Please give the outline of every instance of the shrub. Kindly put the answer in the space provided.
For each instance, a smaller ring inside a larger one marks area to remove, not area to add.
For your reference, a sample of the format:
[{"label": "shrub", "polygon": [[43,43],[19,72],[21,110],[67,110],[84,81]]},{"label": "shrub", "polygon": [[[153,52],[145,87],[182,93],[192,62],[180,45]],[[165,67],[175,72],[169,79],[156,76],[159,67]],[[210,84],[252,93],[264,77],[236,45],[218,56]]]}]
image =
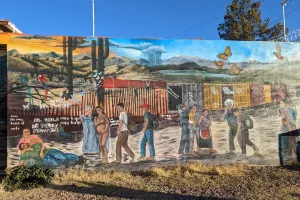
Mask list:
[{"label": "shrub", "polygon": [[19,166],[14,168],[13,168],[6,171],[6,175],[2,181],[2,186],[4,191],[12,191],[18,189],[30,189],[45,185],[51,182],[52,178],[54,177],[54,173],[52,169],[44,169],[40,167],[36,166],[28,167],[23,166]]}]

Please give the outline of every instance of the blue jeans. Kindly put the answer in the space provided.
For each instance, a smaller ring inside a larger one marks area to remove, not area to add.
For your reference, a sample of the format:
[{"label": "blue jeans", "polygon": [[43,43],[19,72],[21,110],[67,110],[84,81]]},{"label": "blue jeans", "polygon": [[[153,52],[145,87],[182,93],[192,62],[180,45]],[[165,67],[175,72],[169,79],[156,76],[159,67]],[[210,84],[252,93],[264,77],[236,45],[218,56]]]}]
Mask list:
[{"label": "blue jeans", "polygon": [[198,151],[199,145],[200,130],[199,127],[194,127],[196,128],[191,129],[189,134],[189,152],[193,152],[194,143],[194,139],[196,136],[197,149]]},{"label": "blue jeans", "polygon": [[154,140],[154,131],[151,129],[147,129],[144,133],[143,137],[140,144],[141,151],[140,153],[141,157],[145,157],[146,155],[146,144],[148,143],[149,150],[151,158],[152,157],[156,156],[155,155]]},{"label": "blue jeans", "polygon": [[179,149],[178,154],[183,154],[185,149],[185,153],[190,153],[192,152],[190,148],[191,148],[190,143],[194,144],[194,137],[193,132],[188,129],[188,124],[182,124],[182,130],[180,145]]}]

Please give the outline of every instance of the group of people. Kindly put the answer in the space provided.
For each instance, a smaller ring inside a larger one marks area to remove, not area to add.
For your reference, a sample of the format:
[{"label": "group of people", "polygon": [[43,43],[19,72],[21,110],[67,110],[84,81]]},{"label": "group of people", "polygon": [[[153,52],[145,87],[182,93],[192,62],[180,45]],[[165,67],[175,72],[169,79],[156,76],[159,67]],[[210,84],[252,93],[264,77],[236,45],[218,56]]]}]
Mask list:
[{"label": "group of people", "polygon": [[[216,150],[213,149],[212,132],[211,131],[212,121],[209,109],[203,109],[201,114],[197,105],[192,106],[189,110],[186,105],[182,104],[178,106],[178,107],[181,130],[181,139],[178,154],[184,154],[193,155],[197,152],[207,148],[210,153],[216,153]],[[235,149],[234,143],[234,139],[237,138],[242,151],[242,155],[246,155],[246,144],[252,147],[255,153],[259,154],[259,149],[249,138],[249,131],[253,126],[253,122],[251,118],[246,113],[241,111],[240,109],[234,108],[232,104],[228,104],[225,110],[224,120],[226,120],[228,124],[229,128],[229,138],[228,136],[229,144],[229,153],[234,153]],[[195,137],[196,139],[196,150],[194,147]]]},{"label": "group of people", "polygon": [[240,147],[242,152],[242,155],[246,155],[246,146],[248,145],[253,148],[253,150],[255,154],[259,154],[259,148],[250,140],[249,135],[249,129],[253,128],[253,122],[252,120],[246,112],[243,112],[239,109],[235,108],[234,109],[232,104],[230,104],[226,107],[225,112],[224,119],[226,120],[229,127],[229,132],[228,136],[229,144],[229,153],[234,153],[235,151],[234,139],[237,138]]},{"label": "group of people", "polygon": [[80,119],[82,123],[83,127],[83,141],[82,152],[85,153],[100,153],[101,151],[102,157],[102,163],[108,163],[109,141],[109,132],[110,130],[109,121],[105,114],[104,113],[104,109],[99,106],[95,108],[95,113],[93,113],[93,110],[91,106],[86,106],[85,109],[85,113],[84,115],[80,115]]},{"label": "group of people", "polygon": [[[180,104],[178,108],[181,130],[181,137],[178,154],[186,154],[195,155],[193,154],[207,148],[210,153],[217,153],[213,148],[212,132],[211,131],[212,121],[209,109],[203,109],[200,113],[197,104],[189,108],[186,105]],[[98,106],[94,109],[90,106],[85,107],[85,114],[80,116],[83,127],[83,140],[82,153],[101,153],[102,163],[109,163],[108,159],[109,147],[110,125],[108,117],[105,114],[103,108]],[[30,135],[30,129],[27,128],[23,130],[23,136],[18,145],[20,153],[20,165],[31,165],[37,163],[56,166],[64,163],[80,161],[77,155],[62,152],[56,149],[49,148],[44,144],[42,139],[35,135]],[[229,127],[228,139],[229,143],[229,153],[235,153],[234,139],[237,138],[240,147],[243,155],[246,155],[246,145],[252,146],[255,154],[259,154],[259,149],[249,138],[249,129],[253,128],[253,122],[247,113],[234,107],[230,103],[225,109],[224,120],[226,120]],[[123,103],[117,103],[117,109],[119,112],[119,123],[117,128],[116,155],[115,159],[113,163],[122,163],[122,147],[130,158],[130,162],[135,162],[135,154],[129,146],[128,141],[130,133],[130,124],[132,121],[125,109]],[[136,160],[140,161],[145,160],[155,160],[154,131],[155,116],[150,111],[148,103],[140,106],[144,114],[143,135],[140,144],[140,157]],[[281,117],[281,132],[288,132],[296,129],[296,118],[297,114],[296,110],[292,108],[283,100],[281,100],[279,113]],[[288,157],[293,155],[296,145],[296,141],[295,137],[284,137],[282,142],[283,154]],[[146,156],[146,148],[147,144],[149,149],[149,157]],[[195,137],[196,139],[196,149],[194,149]]]},{"label": "group of people", "polygon": [[[85,109],[85,115],[80,116],[83,126],[83,144],[82,153],[97,153],[101,152],[102,156],[102,164],[108,164],[109,140],[110,127],[108,117],[104,113],[103,108],[99,107],[95,107],[96,115],[93,115],[93,111],[92,107],[88,106]],[[128,138],[130,134],[130,123],[129,114],[125,110],[123,103],[117,103],[117,109],[120,113],[119,118],[119,124],[117,130],[116,153],[116,158],[113,163],[122,163],[122,149],[123,147],[130,158],[130,162],[134,162],[135,158],[135,155],[131,149],[128,144]],[[140,161],[145,160],[155,160],[154,135],[154,116],[149,110],[149,104],[144,104],[139,107],[143,110],[144,116],[144,120],[143,137],[140,144],[140,150],[141,148],[140,157],[136,160]],[[146,147],[147,143],[149,148],[150,156],[146,158]]]},{"label": "group of people", "polygon": [[194,139],[196,138],[197,147],[196,151],[200,151],[203,148],[208,148],[211,153],[217,153],[213,148],[211,130],[212,121],[209,116],[209,109],[203,109],[201,115],[198,111],[198,106],[194,105],[191,109],[188,109],[186,105],[182,104],[178,106],[179,115],[181,130],[181,138],[179,147],[178,154],[182,155],[183,154],[194,154]]}]

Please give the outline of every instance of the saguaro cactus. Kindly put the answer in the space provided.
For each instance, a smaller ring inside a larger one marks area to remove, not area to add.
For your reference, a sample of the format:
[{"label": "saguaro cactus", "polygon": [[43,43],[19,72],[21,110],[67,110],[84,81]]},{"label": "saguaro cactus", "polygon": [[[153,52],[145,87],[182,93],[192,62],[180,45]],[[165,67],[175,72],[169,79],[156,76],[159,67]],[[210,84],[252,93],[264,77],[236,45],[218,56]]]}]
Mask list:
[{"label": "saguaro cactus", "polygon": [[[109,39],[107,38],[105,38],[105,44],[103,38],[98,38],[98,72],[102,72],[104,75],[104,63],[105,59],[107,59],[109,55]],[[98,103],[99,106],[100,104],[100,102],[104,103],[104,89],[103,87],[99,87],[97,91]]]},{"label": "saguaro cactus", "polygon": [[92,45],[91,49],[92,47],[91,51],[92,50],[91,54],[92,60],[92,69],[95,70],[96,70],[96,41],[94,40],[92,40]]},{"label": "saguaro cactus", "polygon": [[66,55],[67,43],[66,36],[63,36],[63,65],[61,67],[61,79],[63,79],[65,74],[65,69],[67,66],[67,53]]},{"label": "saguaro cactus", "polygon": [[70,37],[69,35],[68,40],[68,86],[69,92],[72,96],[73,94],[73,52],[77,47],[77,38],[75,37]]}]

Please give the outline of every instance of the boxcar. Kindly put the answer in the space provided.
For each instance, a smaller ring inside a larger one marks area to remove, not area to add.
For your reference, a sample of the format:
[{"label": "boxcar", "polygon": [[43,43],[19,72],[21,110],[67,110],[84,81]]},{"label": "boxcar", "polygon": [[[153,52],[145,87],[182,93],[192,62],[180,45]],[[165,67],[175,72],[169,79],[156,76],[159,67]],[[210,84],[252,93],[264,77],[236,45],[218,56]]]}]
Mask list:
[{"label": "boxcar", "polygon": [[287,95],[287,86],[281,83],[277,83],[279,84],[273,84],[271,88],[271,90],[272,98],[274,102],[278,102],[282,99],[286,99]]},{"label": "boxcar", "polygon": [[[136,122],[143,122],[143,115],[138,106],[147,102],[150,106],[150,111],[156,115],[164,115],[177,112],[177,106],[182,103],[190,107],[196,104],[203,108],[204,108],[216,111],[226,108],[225,101],[229,99],[233,101],[234,107],[239,108],[253,107],[279,101],[287,96],[287,87],[282,84],[277,84],[273,85],[267,84],[245,83],[231,84],[219,84],[201,83],[197,84],[181,83],[168,83],[161,81],[122,80],[116,79],[104,79],[105,97],[104,107],[106,112],[110,118],[118,118],[118,112],[115,106],[118,102],[124,102],[127,111],[132,113]],[[149,85],[150,89],[146,89],[147,84]]]},{"label": "boxcar", "polygon": [[203,84],[198,84],[178,83],[169,83],[167,84],[168,94],[168,109],[170,113],[175,112],[177,112],[177,106],[182,103],[189,107],[193,106],[195,104],[202,106],[203,104]]},{"label": "boxcar", "polygon": [[[143,114],[139,106],[145,103],[148,103],[150,107],[150,111],[155,115],[166,114],[168,113],[168,105],[167,86],[166,82],[158,81],[152,81],[130,80],[125,80],[105,78],[103,82],[103,87],[105,88],[104,101],[104,108],[109,118],[118,118],[119,113],[116,108],[116,106],[119,102],[123,102],[125,106],[126,111],[132,113],[134,120],[138,123],[143,122]],[[147,89],[147,85],[149,85],[149,89]]]},{"label": "boxcar", "polygon": [[204,84],[204,108],[210,109],[213,110],[220,110],[225,108],[225,101],[229,99],[233,100],[234,106],[235,107],[247,107],[251,106],[250,95],[250,85],[246,83],[242,83],[244,84]]}]

